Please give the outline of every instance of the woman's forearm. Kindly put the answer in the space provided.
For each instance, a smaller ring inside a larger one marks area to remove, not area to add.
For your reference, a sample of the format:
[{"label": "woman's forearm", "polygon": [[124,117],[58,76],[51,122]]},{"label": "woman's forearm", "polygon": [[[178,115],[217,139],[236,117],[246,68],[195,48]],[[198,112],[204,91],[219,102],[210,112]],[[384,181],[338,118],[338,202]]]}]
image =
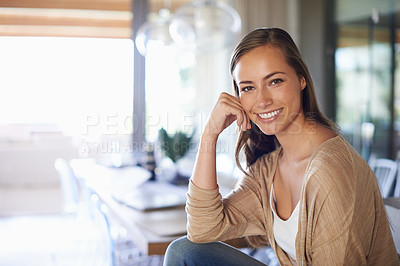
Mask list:
[{"label": "woman's forearm", "polygon": [[216,148],[218,137],[225,129],[235,121],[237,121],[238,126],[245,130],[249,129],[251,126],[250,120],[245,113],[238,98],[226,93],[221,93],[219,98],[211,113],[202,135],[201,138],[195,166],[192,177],[192,182],[198,187],[204,189],[215,189],[217,186],[216,163]]},{"label": "woman's forearm", "polygon": [[203,134],[201,137],[196,162],[194,168],[192,179],[193,183],[198,187],[204,189],[215,189],[217,186],[216,161],[216,148],[218,136]]}]

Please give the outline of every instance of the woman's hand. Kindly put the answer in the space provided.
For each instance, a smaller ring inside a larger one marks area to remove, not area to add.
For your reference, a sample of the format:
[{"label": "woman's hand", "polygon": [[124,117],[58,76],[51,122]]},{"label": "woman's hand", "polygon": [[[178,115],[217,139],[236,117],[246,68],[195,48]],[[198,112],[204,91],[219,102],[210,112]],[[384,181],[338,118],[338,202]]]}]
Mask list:
[{"label": "woman's hand", "polygon": [[239,99],[236,97],[227,93],[223,92],[220,96],[211,113],[205,128],[203,134],[217,139],[220,133],[226,128],[230,125],[236,120],[239,127],[244,131],[245,131],[251,128],[251,124],[249,119],[242,107]]}]

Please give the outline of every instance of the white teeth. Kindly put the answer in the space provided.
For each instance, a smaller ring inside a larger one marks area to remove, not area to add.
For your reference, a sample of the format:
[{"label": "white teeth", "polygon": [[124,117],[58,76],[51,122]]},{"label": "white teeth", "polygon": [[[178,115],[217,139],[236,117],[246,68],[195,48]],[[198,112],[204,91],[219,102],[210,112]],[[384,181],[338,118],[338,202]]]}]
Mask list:
[{"label": "white teeth", "polygon": [[266,119],[266,118],[270,118],[278,114],[282,109],[281,109],[271,112],[264,114],[266,113],[260,114],[258,114],[261,118]]}]

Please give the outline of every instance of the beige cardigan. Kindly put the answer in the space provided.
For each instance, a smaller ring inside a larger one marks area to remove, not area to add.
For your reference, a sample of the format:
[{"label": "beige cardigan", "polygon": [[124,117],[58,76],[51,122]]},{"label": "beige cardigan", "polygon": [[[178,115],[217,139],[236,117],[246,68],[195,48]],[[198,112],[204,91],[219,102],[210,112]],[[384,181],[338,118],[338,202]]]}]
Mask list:
[{"label": "beige cardigan", "polygon": [[[367,164],[341,135],[324,142],[313,155],[307,167],[301,194],[298,233],[296,239],[296,259],[298,265],[399,265],[399,262],[375,175]],[[291,265],[290,257],[275,243],[273,232],[273,218],[269,202],[269,192],[277,164],[280,148],[275,151],[258,159],[249,169],[250,177],[244,177],[232,193],[223,200],[218,189],[212,190],[204,190],[197,187],[190,181],[186,208],[188,219],[188,237],[191,241],[200,243],[226,240],[243,236],[258,235],[267,235],[270,243],[282,265]]]}]

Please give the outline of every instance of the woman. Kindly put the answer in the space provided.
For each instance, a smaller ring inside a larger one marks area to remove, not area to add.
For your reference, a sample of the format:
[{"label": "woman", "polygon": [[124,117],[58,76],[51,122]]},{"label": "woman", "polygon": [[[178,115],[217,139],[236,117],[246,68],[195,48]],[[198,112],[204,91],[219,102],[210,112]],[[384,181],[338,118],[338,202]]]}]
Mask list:
[{"label": "woman", "polygon": [[[263,265],[257,261],[241,252],[217,241],[246,236],[253,245],[271,244],[281,265],[399,265],[398,259],[376,178],[367,164],[339,133],[337,127],[322,114],[318,107],[311,77],[292,39],[285,31],[275,28],[263,28],[255,30],[244,37],[234,51],[230,66],[236,97],[223,92],[211,113],[201,137],[197,160],[189,186],[187,205],[188,235],[174,242],[169,246],[165,258],[165,265]],[[216,144],[220,133],[235,121],[241,129],[235,156],[239,167],[239,154],[243,149],[247,165],[246,174],[232,193],[223,199],[219,193],[216,175]]]}]

